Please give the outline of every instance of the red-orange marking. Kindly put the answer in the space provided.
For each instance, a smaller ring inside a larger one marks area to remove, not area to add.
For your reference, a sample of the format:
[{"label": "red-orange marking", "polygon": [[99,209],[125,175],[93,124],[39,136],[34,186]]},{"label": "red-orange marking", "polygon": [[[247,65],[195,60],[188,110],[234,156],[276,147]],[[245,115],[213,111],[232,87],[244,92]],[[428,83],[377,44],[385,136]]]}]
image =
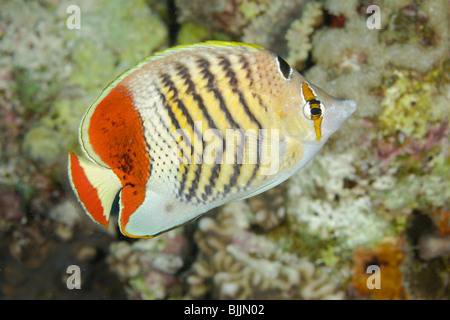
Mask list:
[{"label": "red-orange marking", "polygon": [[93,149],[101,159],[105,163],[111,168],[120,180],[123,187],[121,197],[121,204],[123,208],[120,222],[123,230],[131,215],[143,202],[145,198],[145,186],[149,177],[150,161],[146,147],[146,142],[144,136],[143,124],[138,111],[135,109],[132,97],[125,86],[119,84],[111,90],[107,96],[97,105],[95,110],[91,117],[88,131],[89,135],[89,139]]},{"label": "red-orange marking", "polygon": [[103,207],[101,201],[98,196],[97,190],[93,187],[87,178],[85,174],[83,169],[80,164],[77,156],[70,151],[70,166],[72,182],[76,189],[80,200],[81,200],[88,212],[90,213],[94,220],[106,227],[108,226],[108,222],[103,214]]}]

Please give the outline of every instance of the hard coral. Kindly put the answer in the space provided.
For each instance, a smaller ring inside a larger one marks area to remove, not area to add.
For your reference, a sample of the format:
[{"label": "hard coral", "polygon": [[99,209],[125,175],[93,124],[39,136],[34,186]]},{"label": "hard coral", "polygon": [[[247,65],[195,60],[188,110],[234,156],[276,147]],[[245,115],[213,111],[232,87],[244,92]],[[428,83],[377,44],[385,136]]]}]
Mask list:
[{"label": "hard coral", "polygon": [[271,189],[264,193],[248,199],[248,201],[250,208],[254,215],[254,218],[252,222],[253,227],[260,231],[268,231],[277,227],[284,223],[286,216],[286,212],[284,205],[285,199],[284,195],[285,191],[285,185],[282,185]]},{"label": "hard coral", "polygon": [[288,53],[287,60],[292,66],[298,70],[302,70],[304,67],[312,46],[310,38],[315,28],[319,27],[323,20],[323,13],[321,4],[317,2],[308,2],[304,7],[300,18],[292,22],[286,34],[286,38],[288,49]]},{"label": "hard coral", "polygon": [[288,197],[287,216],[291,228],[301,228],[306,230],[299,234],[300,238],[306,236],[305,231],[325,241],[336,241],[335,246],[339,253],[355,247],[376,241],[382,237],[387,227],[387,223],[379,216],[375,214],[370,196],[367,191],[369,181],[358,176],[355,164],[357,160],[355,153],[348,152],[340,155],[332,154],[324,154],[316,160],[300,174],[293,177],[288,182]]},{"label": "hard coral", "polygon": [[127,282],[127,293],[129,298],[138,299],[162,299],[172,297],[179,297],[181,285],[177,276],[178,273],[184,265],[184,261],[186,253],[186,240],[181,233],[181,228],[160,236],[156,239],[141,239],[131,244],[124,242],[116,242],[111,245],[107,261],[113,271],[117,273],[122,281]]},{"label": "hard coral", "polygon": [[[413,1],[384,1],[378,5],[382,8],[381,30],[367,28],[365,10],[359,11],[356,1],[325,2],[324,9],[335,15],[343,14],[347,19],[343,28],[322,28],[314,32],[312,39],[312,58],[315,65],[304,74],[307,78],[333,94],[354,99],[358,104],[358,111],[337,134],[347,138],[339,140],[335,147],[349,146],[356,143],[358,138],[371,133],[363,130],[357,121],[358,117],[371,117],[379,115],[386,109],[393,108],[393,104],[406,103],[406,99],[399,96],[383,104],[384,96],[379,94],[385,89],[391,98],[394,92],[409,92],[408,98],[418,97],[421,92],[420,106],[410,107],[412,112],[431,106],[444,119],[447,113],[442,111],[448,96],[448,84],[437,79],[444,77],[437,76],[448,58],[449,42],[449,33],[446,1],[430,0],[420,4],[420,9],[426,17],[426,28],[432,29],[436,40],[426,44],[411,40],[404,44],[400,41],[385,43],[382,39],[383,32],[393,27],[390,17],[409,5]],[[425,133],[423,124],[436,112],[428,112],[428,114],[418,114],[408,119],[415,119],[419,122],[417,130],[412,128],[414,123],[408,124],[408,130],[419,135]],[[409,83],[404,90],[391,89],[392,82],[386,81],[399,72],[404,75],[397,84],[404,81]],[[436,103],[427,101],[431,96]],[[406,89],[410,85],[414,92]],[[400,112],[399,117],[404,113]]]},{"label": "hard coral", "polygon": [[203,298],[207,297],[219,299],[291,298],[313,299],[342,298],[343,294],[339,288],[339,282],[329,275],[327,269],[314,266],[307,258],[300,257],[296,254],[282,251],[276,243],[263,236],[257,235],[249,229],[252,219],[252,214],[246,204],[242,202],[228,204],[217,214],[216,219],[205,217],[200,220],[200,228],[196,233],[196,237],[200,250],[199,259],[193,264],[191,273],[187,279],[189,287],[189,298]]}]

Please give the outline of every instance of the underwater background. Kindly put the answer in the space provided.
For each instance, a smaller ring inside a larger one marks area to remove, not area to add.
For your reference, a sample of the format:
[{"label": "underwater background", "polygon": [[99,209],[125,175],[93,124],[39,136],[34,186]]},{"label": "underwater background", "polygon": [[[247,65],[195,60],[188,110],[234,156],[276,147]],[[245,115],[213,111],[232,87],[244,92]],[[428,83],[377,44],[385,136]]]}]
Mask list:
[{"label": "underwater background", "polygon": [[[449,20],[450,1],[446,0],[334,0],[313,1],[299,0],[139,0],[127,1],[53,0],[25,1],[7,0],[0,4],[0,299],[450,299],[450,191],[449,120],[450,83]],[[196,221],[152,239],[134,240],[121,236],[114,221],[106,231],[92,223],[82,210],[71,191],[67,177],[67,150],[78,150],[78,126],[85,111],[106,86],[123,72],[154,52],[179,44],[187,44],[211,39],[253,43],[278,53],[309,80],[333,95],[356,100],[358,109],[308,166],[284,183],[258,196],[215,209]],[[80,268],[81,289],[69,288],[71,274],[67,268],[74,265]]]}]

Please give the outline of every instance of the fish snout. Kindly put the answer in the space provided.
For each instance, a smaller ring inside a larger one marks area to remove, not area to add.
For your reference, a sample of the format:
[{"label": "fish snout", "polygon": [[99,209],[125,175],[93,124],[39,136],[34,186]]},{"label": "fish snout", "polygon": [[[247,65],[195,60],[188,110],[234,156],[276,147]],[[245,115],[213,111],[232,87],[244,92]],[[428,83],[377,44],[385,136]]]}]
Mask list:
[{"label": "fish snout", "polygon": [[336,99],[333,103],[329,105],[324,113],[323,118],[323,129],[324,135],[328,136],[332,134],[338,130],[347,118],[348,119],[356,110],[356,103],[354,100],[340,99]]}]

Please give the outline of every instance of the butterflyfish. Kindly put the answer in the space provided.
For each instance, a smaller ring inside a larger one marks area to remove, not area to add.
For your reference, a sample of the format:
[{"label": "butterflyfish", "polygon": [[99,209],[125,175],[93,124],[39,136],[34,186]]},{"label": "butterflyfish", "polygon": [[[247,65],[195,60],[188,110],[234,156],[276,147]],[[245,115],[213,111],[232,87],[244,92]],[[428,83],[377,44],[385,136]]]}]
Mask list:
[{"label": "butterflyfish", "polygon": [[119,229],[125,236],[150,238],[195,219],[212,208],[259,194],[283,182],[307,164],[331,136],[356,109],[356,103],[351,100],[335,98],[307,80],[278,55],[255,45],[232,42],[209,41],[202,43],[174,47],[154,54],[121,75],[106,88],[87,110],[80,123],[79,138],[83,154],[69,153],[68,169],[71,185],[86,213],[96,222],[107,227],[112,209],[117,207]]}]

